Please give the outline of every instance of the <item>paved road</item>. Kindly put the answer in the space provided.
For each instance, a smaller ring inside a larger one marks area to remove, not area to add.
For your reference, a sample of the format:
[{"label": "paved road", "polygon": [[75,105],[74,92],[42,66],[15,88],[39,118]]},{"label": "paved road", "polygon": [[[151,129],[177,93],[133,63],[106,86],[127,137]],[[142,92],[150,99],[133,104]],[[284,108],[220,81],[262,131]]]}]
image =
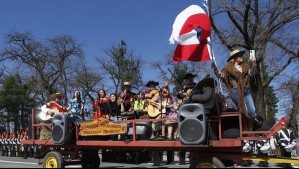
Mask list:
[{"label": "paved road", "polygon": [[[38,165],[39,160],[35,159],[30,159],[30,158],[25,160],[25,159],[14,157],[6,157],[0,156],[0,168],[42,168],[42,165]],[[160,167],[167,168],[189,168],[189,165],[177,165],[177,163],[176,163],[172,165],[167,165],[164,163],[163,162],[161,166],[153,166],[153,164],[146,163],[136,164],[129,164],[117,163],[113,163],[103,162],[105,163],[101,163],[100,168],[162,168]],[[82,168],[81,165],[75,165],[73,166],[66,166],[66,168]]]},{"label": "paved road", "polygon": [[[6,157],[0,156],[0,168],[43,168],[41,167],[43,166],[38,164],[39,160],[35,159],[25,159],[14,157]],[[153,166],[153,164],[146,163],[136,164],[113,163],[109,163],[107,162],[101,163],[100,168],[189,168],[189,164],[185,165],[178,165],[177,161],[174,164],[170,165],[165,165],[165,159],[161,166]],[[249,167],[241,166],[234,166],[237,168],[255,168],[259,167],[257,162],[253,164],[253,165]],[[274,163],[270,163],[269,166],[271,168],[282,168],[282,167]],[[82,168],[81,165],[75,165],[73,166],[68,166],[65,168]],[[299,168],[299,165],[293,165],[293,168]]]}]

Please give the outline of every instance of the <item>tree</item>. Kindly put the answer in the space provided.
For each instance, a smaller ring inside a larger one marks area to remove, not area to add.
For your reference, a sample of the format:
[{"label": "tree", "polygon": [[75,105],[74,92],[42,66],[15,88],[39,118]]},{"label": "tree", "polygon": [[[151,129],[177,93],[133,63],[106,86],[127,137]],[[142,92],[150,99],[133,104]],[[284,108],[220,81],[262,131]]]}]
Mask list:
[{"label": "tree", "polygon": [[[280,88],[281,94],[280,98],[284,101],[282,104],[283,110],[285,113],[284,115],[288,117],[288,128],[292,129],[294,131],[298,131],[298,119],[297,117],[299,113],[299,82],[298,77],[293,77],[289,80],[284,82],[284,83]],[[294,132],[296,136],[298,136],[298,132]],[[290,96],[292,97],[287,97]]]},{"label": "tree", "polygon": [[276,119],[277,107],[278,100],[275,94],[274,90],[272,86],[268,86],[265,90],[265,95],[268,97],[265,97],[266,105],[266,116],[268,120],[269,121],[273,123],[274,124],[276,123]]},{"label": "tree", "polygon": [[87,104],[87,100],[85,99],[89,98],[91,104],[94,100],[93,93],[98,93],[98,91],[99,90],[95,89],[102,80],[102,78],[100,74],[98,74],[98,72],[89,67],[84,63],[83,63],[76,69],[75,70],[75,79],[70,81],[71,86],[72,86],[75,88],[79,89],[83,92],[82,95],[82,99],[84,100],[85,104]]},{"label": "tree", "polygon": [[[29,97],[30,95],[30,88],[26,87],[31,84],[24,84],[21,79],[19,75],[13,75],[9,76],[4,80],[2,89],[0,92],[0,106],[6,113],[5,119],[8,127],[10,122],[14,122],[14,132],[17,132],[20,128],[24,129],[29,124],[25,123],[28,122],[28,112],[29,114],[31,109],[34,105],[34,99]],[[9,132],[9,127],[8,130]]]},{"label": "tree", "polygon": [[105,50],[104,50],[108,57],[98,57],[97,60],[100,63],[101,67],[104,71],[103,73],[108,73],[109,79],[111,79],[113,86],[113,91],[114,89],[117,94],[120,89],[121,91],[121,87],[124,82],[127,81],[131,82],[132,86],[133,87],[137,88],[141,86],[142,86],[141,70],[142,68],[142,61],[141,57],[135,56],[134,51],[132,50],[127,49],[127,45],[125,41],[121,40],[117,47],[113,45],[112,47]]},{"label": "tree", "polygon": [[53,37],[46,40],[46,42],[42,42],[35,39],[31,34],[27,32],[23,33],[17,32],[13,32],[6,35],[7,45],[2,51],[0,56],[0,60],[11,60],[25,67],[23,70],[29,69],[31,74],[31,78],[37,82],[36,91],[40,96],[43,101],[51,94],[57,92],[67,93],[68,81],[74,78],[74,67],[81,63],[84,58],[83,52],[80,44],[78,44],[74,38],[70,36],[64,35]]},{"label": "tree", "polygon": [[[246,50],[255,50],[257,54],[258,73],[256,76],[256,89],[254,95],[257,113],[266,119],[266,109],[265,90],[271,83],[271,82],[297,59],[298,59],[298,47],[299,41],[298,35],[299,3],[297,0],[291,0],[287,1],[279,0],[274,1],[270,0],[266,1],[251,0],[233,1],[235,0],[227,1],[219,0],[209,4],[211,11],[210,13],[212,26],[217,38],[224,47],[231,51],[236,48],[242,48]],[[223,23],[225,15],[226,15],[230,22],[231,23]]]}]

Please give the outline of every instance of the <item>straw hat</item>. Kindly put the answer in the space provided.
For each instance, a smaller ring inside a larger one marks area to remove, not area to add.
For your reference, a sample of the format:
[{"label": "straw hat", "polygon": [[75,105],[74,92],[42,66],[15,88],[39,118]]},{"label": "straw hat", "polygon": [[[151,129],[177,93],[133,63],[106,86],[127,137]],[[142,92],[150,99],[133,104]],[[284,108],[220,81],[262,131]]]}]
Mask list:
[{"label": "straw hat", "polygon": [[127,86],[131,86],[131,83],[129,82],[124,82],[124,84],[122,85]]},{"label": "straw hat", "polygon": [[235,50],[231,52],[230,55],[229,59],[226,61],[228,62],[232,59],[233,59],[237,56],[243,56],[243,55],[246,51]]},{"label": "straw hat", "polygon": [[50,98],[54,99],[58,97],[63,98],[65,98],[65,95],[61,93],[53,93],[55,94],[51,94],[50,97]]}]

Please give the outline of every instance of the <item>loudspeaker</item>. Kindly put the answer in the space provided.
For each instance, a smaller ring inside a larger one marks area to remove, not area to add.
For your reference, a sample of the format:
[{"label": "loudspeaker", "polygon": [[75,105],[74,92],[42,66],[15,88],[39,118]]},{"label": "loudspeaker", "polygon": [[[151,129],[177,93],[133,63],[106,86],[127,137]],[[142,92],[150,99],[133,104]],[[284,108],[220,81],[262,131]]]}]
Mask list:
[{"label": "loudspeaker", "polygon": [[71,126],[71,118],[66,114],[61,114],[63,113],[54,115],[53,119],[52,134],[53,138],[53,142],[56,144],[66,144],[70,143],[72,136],[72,134],[68,132],[72,131],[70,130]]},{"label": "loudspeaker", "polygon": [[206,120],[204,107],[202,104],[196,103],[192,103],[188,104],[183,104],[179,109],[178,128],[179,126],[179,140],[184,144],[200,144],[204,142],[206,138]]},{"label": "loudspeaker", "polygon": [[[152,129],[151,122],[137,122],[135,123],[136,127],[136,134],[138,139],[141,140],[145,140],[150,138],[152,134]],[[132,123],[128,123],[130,124],[127,124],[128,130],[128,134],[126,135],[132,136],[133,134],[133,128]]]}]

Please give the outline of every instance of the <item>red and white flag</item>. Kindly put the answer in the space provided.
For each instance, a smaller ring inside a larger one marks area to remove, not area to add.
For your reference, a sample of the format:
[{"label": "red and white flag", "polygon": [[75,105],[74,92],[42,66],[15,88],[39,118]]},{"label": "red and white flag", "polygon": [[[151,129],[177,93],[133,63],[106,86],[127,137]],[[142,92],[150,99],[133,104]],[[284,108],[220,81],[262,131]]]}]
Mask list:
[{"label": "red and white flag", "polygon": [[206,2],[199,5],[192,5],[187,8],[178,15],[175,20],[173,27],[172,33],[169,40],[171,44],[177,43],[177,46],[173,55],[173,61],[180,61],[187,60],[195,62],[201,62],[210,60],[211,58],[210,50],[208,44],[211,30],[211,26],[210,19],[207,13]]}]

